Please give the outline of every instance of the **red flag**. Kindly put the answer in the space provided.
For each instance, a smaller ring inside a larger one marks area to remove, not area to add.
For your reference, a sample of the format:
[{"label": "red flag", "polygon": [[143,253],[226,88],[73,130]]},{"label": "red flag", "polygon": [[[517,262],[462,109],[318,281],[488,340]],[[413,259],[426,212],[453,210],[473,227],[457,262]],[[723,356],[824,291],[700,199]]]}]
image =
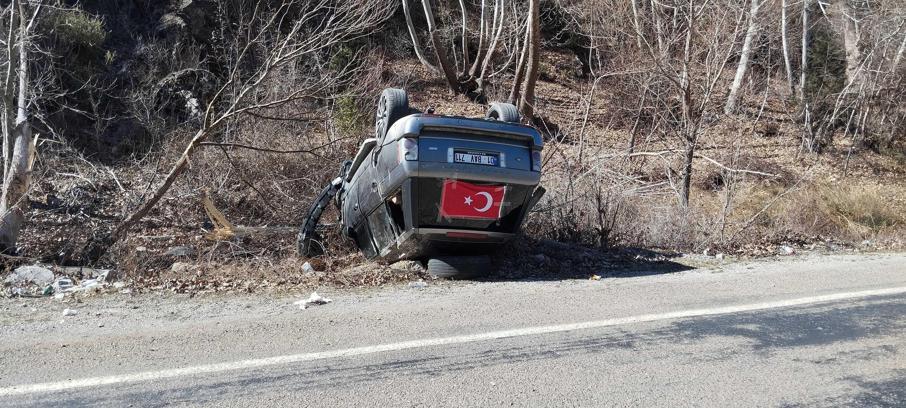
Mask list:
[{"label": "red flag", "polygon": [[451,218],[492,219],[500,219],[502,205],[505,194],[506,186],[494,185],[489,186],[483,185],[478,185],[456,180],[445,180],[442,191],[440,213],[442,217]]}]

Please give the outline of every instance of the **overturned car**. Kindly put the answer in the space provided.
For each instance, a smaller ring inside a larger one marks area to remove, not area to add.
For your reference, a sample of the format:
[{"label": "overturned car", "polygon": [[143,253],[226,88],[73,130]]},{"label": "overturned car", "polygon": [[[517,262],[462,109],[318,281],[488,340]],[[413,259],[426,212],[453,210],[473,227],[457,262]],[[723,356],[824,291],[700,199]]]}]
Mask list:
[{"label": "overturned car", "polygon": [[310,208],[298,238],[298,249],[302,256],[315,256],[323,250],[319,229],[319,219],[332,200],[339,208],[342,233],[353,240],[366,257],[391,262],[403,259],[427,260],[428,272],[438,276],[470,276],[487,272],[491,268],[489,255],[517,234],[529,211],[545,192],[540,186],[542,138],[536,129],[520,124],[520,115],[514,105],[493,103],[484,119],[435,115],[431,109],[423,113],[409,107],[407,94],[402,89],[385,89],[378,102],[374,138],[365,139],[355,157],[343,163],[339,176],[324,189]]}]

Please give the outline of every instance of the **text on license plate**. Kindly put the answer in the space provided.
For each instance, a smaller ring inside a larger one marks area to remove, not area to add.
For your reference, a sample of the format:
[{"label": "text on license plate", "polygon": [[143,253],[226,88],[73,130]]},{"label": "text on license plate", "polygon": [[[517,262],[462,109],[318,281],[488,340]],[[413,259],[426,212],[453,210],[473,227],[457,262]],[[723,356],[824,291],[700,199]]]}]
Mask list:
[{"label": "text on license plate", "polygon": [[475,153],[470,153],[454,152],[454,162],[461,163],[479,164],[481,165],[498,166],[498,158],[496,155]]}]

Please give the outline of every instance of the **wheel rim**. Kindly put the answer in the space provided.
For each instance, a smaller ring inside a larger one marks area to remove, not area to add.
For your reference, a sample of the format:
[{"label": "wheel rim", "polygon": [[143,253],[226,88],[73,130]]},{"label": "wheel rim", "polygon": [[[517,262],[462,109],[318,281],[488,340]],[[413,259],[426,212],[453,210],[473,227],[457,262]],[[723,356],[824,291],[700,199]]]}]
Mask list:
[{"label": "wheel rim", "polygon": [[376,116],[375,130],[377,139],[382,139],[384,134],[384,129],[387,119],[387,103],[386,99],[382,96],[379,100]]}]

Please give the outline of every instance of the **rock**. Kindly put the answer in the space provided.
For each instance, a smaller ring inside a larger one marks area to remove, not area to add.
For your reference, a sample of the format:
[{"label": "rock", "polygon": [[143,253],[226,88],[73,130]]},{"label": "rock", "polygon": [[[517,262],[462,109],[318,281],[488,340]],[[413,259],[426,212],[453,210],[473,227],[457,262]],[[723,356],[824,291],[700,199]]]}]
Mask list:
[{"label": "rock", "polygon": [[795,254],[795,249],[789,246],[785,245],[781,246],[780,245],[779,251],[781,255],[791,255]]},{"label": "rock", "polygon": [[168,249],[165,254],[166,256],[177,257],[186,257],[193,256],[194,252],[193,248],[186,246],[176,246]]},{"label": "rock", "polygon": [[425,272],[425,268],[420,262],[411,260],[403,260],[392,264],[390,267],[395,270],[405,272],[417,273],[421,273]]},{"label": "rock", "polygon": [[20,285],[29,283],[41,286],[44,286],[53,283],[54,279],[54,275],[51,270],[37,265],[31,265],[29,266],[21,266],[17,268],[5,279],[5,283],[13,285]]},{"label": "rock", "polygon": [[175,273],[185,273],[189,272],[192,266],[191,264],[183,262],[174,262],[171,266],[171,271]]},{"label": "rock", "polygon": [[532,257],[538,262],[543,263],[547,260],[547,257],[543,254],[538,253],[540,254],[536,254]]},{"label": "rock", "polygon": [[63,312],[63,316],[75,316],[77,313],[78,312],[74,309],[65,308]]}]

